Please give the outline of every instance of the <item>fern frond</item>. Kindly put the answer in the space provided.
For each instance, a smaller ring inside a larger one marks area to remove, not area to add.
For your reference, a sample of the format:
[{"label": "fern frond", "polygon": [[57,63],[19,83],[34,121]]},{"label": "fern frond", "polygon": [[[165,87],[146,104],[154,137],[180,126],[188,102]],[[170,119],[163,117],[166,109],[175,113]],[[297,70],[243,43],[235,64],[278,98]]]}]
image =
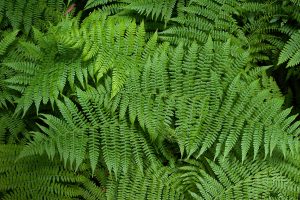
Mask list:
[{"label": "fern frond", "polygon": [[86,169],[82,168],[75,173],[70,170],[61,168],[61,164],[56,157],[52,162],[44,156],[33,156],[14,162],[22,146],[10,145],[1,145],[0,152],[0,191],[3,199],[58,199],[73,198],[96,199],[100,199],[104,197],[104,192],[101,192],[101,188],[95,185],[94,184],[85,173]]},{"label": "fern frond", "polygon": [[[88,153],[92,169],[94,171],[99,159],[99,155],[103,153],[104,160],[110,172],[113,171],[116,175],[121,171],[126,172],[129,166],[133,163],[140,167],[141,172],[143,169],[143,163],[145,158],[151,163],[155,165],[156,160],[153,151],[146,140],[140,130],[128,127],[125,122],[112,118],[108,115],[103,107],[103,99],[96,96],[94,100],[93,95],[100,93],[92,90],[88,93],[78,90],[78,99],[84,112],[80,112],[74,103],[70,100],[66,98],[64,103],[58,101],[57,104],[64,119],[62,119],[49,115],[44,115],[44,123],[48,124],[49,128],[40,125],[39,127],[45,134],[37,132],[34,133],[34,139],[25,147],[20,156],[21,158],[46,152],[50,158],[53,158],[57,150],[66,165],[69,161],[71,168],[75,163],[75,170],[79,167],[88,151]],[[127,156],[123,157],[125,152]],[[140,152],[145,151],[145,154]]]},{"label": "fern frond", "polygon": [[19,136],[23,135],[23,136],[27,133],[26,126],[26,125],[22,119],[13,116],[13,113],[2,111],[4,110],[1,110],[0,121],[0,143],[3,144],[16,144],[21,143],[21,139],[23,139]]},{"label": "fern frond", "polygon": [[236,22],[232,15],[237,12],[236,7],[238,7],[238,2],[229,1],[223,2],[213,0],[201,1],[190,1],[188,5],[179,7],[179,12],[177,17],[171,18],[171,21],[176,23],[171,25],[165,30],[160,33],[161,37],[165,40],[177,44],[181,41],[187,38],[192,41],[196,41],[202,44],[206,42],[208,35],[211,35],[214,40],[223,42],[232,37],[237,37],[238,33],[239,27]]},{"label": "fern frond", "polygon": [[0,56],[3,56],[6,52],[7,48],[16,40],[16,37],[19,31],[18,30],[14,30],[16,31],[13,31],[9,33],[6,34],[0,42]]},{"label": "fern frond", "polygon": [[1,1],[3,2],[0,2],[0,25],[5,15],[6,5],[5,1]]},{"label": "fern frond", "polygon": [[146,199],[153,199],[164,200],[179,199],[183,196],[180,191],[180,185],[179,181],[180,175],[176,174],[175,170],[167,167],[163,167],[159,169],[155,168],[150,168],[146,169],[145,174],[141,174],[139,170],[133,167],[126,174],[122,174],[119,180],[111,179],[108,184],[110,189],[107,192],[107,198],[110,199]]},{"label": "fern frond", "polygon": [[118,0],[88,0],[86,4],[85,5],[85,9],[88,9],[93,8],[98,6],[102,6],[112,2],[116,2]]},{"label": "fern frond", "polygon": [[160,18],[166,21],[168,21],[171,17],[172,13],[176,3],[176,0],[164,0],[160,1],[156,0],[136,0],[132,1],[125,1],[129,3],[129,5],[125,7],[126,9],[133,10],[137,11],[139,14],[149,16],[153,19],[157,20]]},{"label": "fern frond", "polygon": [[8,105],[9,102],[12,106],[14,104],[16,99],[18,98],[18,94],[15,91],[8,87],[8,86],[5,81],[5,78],[13,76],[13,74],[11,70],[7,69],[2,66],[0,71],[0,75],[1,79],[0,82],[0,107],[1,109],[10,107]]},{"label": "fern frond", "polygon": [[290,39],[284,47],[280,54],[278,62],[278,65],[288,61],[287,67],[292,67],[298,65],[300,62],[300,42],[299,44],[300,33],[296,33],[292,35]]},{"label": "fern frond", "polygon": [[[16,50],[16,54],[23,55],[18,57],[8,57],[3,64],[8,68],[17,73],[13,77],[8,77],[5,81],[9,87],[13,89],[20,88],[22,95],[18,102],[16,113],[23,111],[23,116],[33,103],[35,103],[37,113],[41,103],[46,104],[50,101],[53,106],[54,102],[64,90],[67,85],[67,80],[72,89],[77,79],[84,88],[88,76],[86,67],[83,64],[79,56],[79,52],[75,52],[81,47],[76,44],[75,40],[65,40],[64,34],[70,34],[70,29],[67,28],[74,25],[73,21],[65,21],[59,26],[55,27],[46,34],[43,34],[37,30],[35,30],[35,43],[27,42],[20,42],[20,46]],[[74,56],[74,60],[69,60],[64,57],[70,55]],[[56,34],[57,29],[60,29],[61,34]]]},{"label": "fern frond", "polygon": [[13,71],[14,70],[12,70],[5,66],[4,61],[6,57],[10,57],[11,55],[11,49],[14,49],[14,45],[16,40],[16,37],[19,31],[4,31],[6,32],[2,32],[3,34],[3,39],[1,34],[0,49],[0,58],[1,62],[0,67],[0,108],[8,108],[8,104],[7,103],[13,104],[17,97],[17,93],[12,90],[12,89],[8,87],[7,82],[6,84],[5,79],[13,77],[15,75]]},{"label": "fern frond", "polygon": [[44,0],[40,1],[34,0],[13,0],[11,1],[1,2],[0,9],[0,23],[3,19],[7,19],[9,23],[14,30],[20,30],[27,35],[29,34],[32,29],[32,26],[38,27],[44,29],[45,24],[42,24],[46,21],[57,23],[60,18],[63,12],[64,7],[64,3],[62,1],[50,0]]},{"label": "fern frond", "polygon": [[[44,113],[28,131],[25,121],[5,110],[0,117],[0,143],[4,143],[0,149],[0,196],[7,199],[61,199],[65,198],[96,199],[262,199],[270,198],[295,199],[299,196],[299,147],[300,123],[290,108],[283,108],[284,98],[275,81],[266,75],[267,66],[259,68],[255,63],[271,58],[269,51],[277,52],[283,43],[277,34],[279,23],[271,17],[280,9],[277,5],[268,11],[259,7],[264,3],[249,2],[250,8],[236,8],[245,1],[202,0],[182,1],[139,1],[88,1],[87,8],[99,5],[101,11],[94,11],[81,22],[79,17],[72,19],[68,17],[58,24],[49,25],[47,32],[40,27],[32,28],[36,20],[27,3],[34,0],[27,0],[23,5],[26,9],[12,21],[14,27],[19,27],[24,36],[15,43],[12,38],[3,48],[0,71],[1,75],[0,88],[5,94],[0,100],[0,108],[5,107],[9,110],[16,105],[15,113],[23,112],[23,117],[33,115],[35,110]],[[41,1],[48,7],[40,15],[53,22],[52,14],[61,10],[63,3],[56,0]],[[154,22],[145,25],[152,15],[160,27],[165,22],[164,32],[151,34]],[[264,15],[261,20],[249,17],[244,21],[238,19],[254,12]],[[123,5],[118,15],[111,16],[110,9]],[[282,33],[293,33],[291,29],[284,27]],[[158,39],[168,40],[177,45],[173,46]],[[26,21],[18,22],[25,12]],[[252,46],[266,41],[265,46]],[[102,11],[108,8],[108,13]],[[252,55],[257,55],[258,61]]]},{"label": "fern frond", "polygon": [[38,132],[33,132],[33,140],[29,143],[26,146],[22,151],[19,158],[32,155],[41,154],[47,152],[48,156],[53,159],[57,150],[60,155],[60,157],[64,159],[64,165],[66,166],[68,160],[71,168],[75,163],[75,169],[78,169],[79,165],[82,164],[86,149],[87,141],[86,135],[88,135],[89,130],[87,121],[85,120],[83,115],[79,113],[76,107],[70,100],[66,99],[66,105],[60,102],[58,104],[60,110],[66,121],[61,120],[58,118],[49,115],[45,115],[43,120],[45,123],[50,125],[50,129],[43,126],[38,126],[44,131],[45,135]]},{"label": "fern frond", "polygon": [[[98,81],[111,70],[112,72],[112,87],[111,96],[114,97],[120,90],[122,88],[128,77],[128,73],[131,69],[138,68],[140,64],[144,62],[145,59],[141,59],[141,54],[143,53],[147,55],[147,45],[145,41],[145,31],[142,23],[137,29],[135,21],[125,20],[117,20],[113,18],[108,18],[100,13],[94,12],[84,23],[82,27],[82,32],[86,42],[83,48],[83,60],[87,60],[94,59],[89,70],[92,77],[95,77],[96,81]],[[102,24],[105,28],[104,31],[100,28],[98,18],[101,18]]]},{"label": "fern frond", "polygon": [[186,186],[189,190],[190,195],[196,199],[252,199],[276,197],[279,198],[297,199],[299,191],[299,184],[288,177],[275,166],[265,161],[247,161],[247,165],[242,165],[238,160],[228,160],[220,161],[217,163],[208,160],[208,163],[213,173],[212,174],[208,173],[201,168],[197,168],[198,162],[192,164],[194,165],[182,167],[184,173],[185,181],[183,183],[191,186]]},{"label": "fern frond", "polygon": [[[256,157],[259,150],[264,149],[266,156],[271,156],[274,149],[279,149],[285,154],[286,150],[293,151],[298,142],[292,138],[296,133],[288,133],[286,128],[294,124],[293,119],[285,123],[277,121],[276,116],[283,112],[281,108],[283,102],[282,95],[276,91],[277,86],[269,82],[269,78],[261,78],[265,68],[257,71],[247,71],[243,70],[249,59],[249,53],[245,52],[235,55],[229,41],[221,46],[215,47],[210,38],[201,50],[195,42],[188,50],[186,55],[181,55],[184,49],[183,45],[179,46],[174,50],[162,47],[158,49],[159,57],[155,54],[144,65],[143,72],[131,71],[130,77],[123,90],[112,100],[113,111],[118,111],[121,120],[127,116],[133,125],[138,118],[139,125],[147,131],[152,140],[167,138],[160,130],[169,129],[175,132],[182,156],[186,151],[188,157],[198,154],[197,158],[212,148],[216,149],[215,158],[222,154],[225,158],[233,149],[242,149],[242,160],[246,159],[250,151],[254,152],[251,156]],[[170,50],[170,54],[163,53]],[[170,86],[166,85],[166,82],[170,82]],[[153,77],[152,74],[161,74]],[[288,119],[288,114],[283,118]],[[272,88],[270,90],[264,88]]]}]

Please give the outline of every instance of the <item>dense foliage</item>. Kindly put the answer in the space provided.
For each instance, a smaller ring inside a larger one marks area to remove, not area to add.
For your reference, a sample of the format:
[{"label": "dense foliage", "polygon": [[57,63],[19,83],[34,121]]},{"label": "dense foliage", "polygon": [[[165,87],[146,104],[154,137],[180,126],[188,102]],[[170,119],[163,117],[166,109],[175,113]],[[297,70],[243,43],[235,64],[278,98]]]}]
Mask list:
[{"label": "dense foliage", "polygon": [[282,83],[299,79],[300,51],[300,2],[296,0],[253,1],[247,0],[92,0],[75,2],[54,0],[10,0],[0,2],[0,199],[118,199],[122,200],[199,199],[300,199],[300,122],[297,116],[298,110],[291,106],[298,100],[296,86],[287,86]]}]

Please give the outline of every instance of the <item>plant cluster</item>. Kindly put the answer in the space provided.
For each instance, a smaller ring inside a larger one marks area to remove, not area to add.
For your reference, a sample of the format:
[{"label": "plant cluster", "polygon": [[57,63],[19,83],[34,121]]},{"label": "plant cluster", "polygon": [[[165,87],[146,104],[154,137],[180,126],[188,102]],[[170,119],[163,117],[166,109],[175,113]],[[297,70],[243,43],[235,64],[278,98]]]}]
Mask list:
[{"label": "plant cluster", "polygon": [[12,0],[0,2],[0,198],[17,200],[36,199],[102,199],[117,200],[242,199],[300,199],[300,122],[294,109],[271,75],[278,67],[286,71],[287,79],[296,75],[300,62],[300,0],[277,0],[264,2],[253,0],[93,0],[75,2],[77,7],[71,1],[47,0]]}]

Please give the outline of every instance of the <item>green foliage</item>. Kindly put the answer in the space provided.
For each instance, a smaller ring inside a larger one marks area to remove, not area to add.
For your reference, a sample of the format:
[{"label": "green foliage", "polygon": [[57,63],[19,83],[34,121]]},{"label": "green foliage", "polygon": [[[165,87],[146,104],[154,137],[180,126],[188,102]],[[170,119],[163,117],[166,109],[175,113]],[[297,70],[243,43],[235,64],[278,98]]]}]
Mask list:
[{"label": "green foliage", "polygon": [[156,20],[160,17],[165,20],[168,21],[171,17],[174,6],[175,8],[176,0],[160,0],[162,1],[154,0],[139,0],[131,1],[127,0],[126,2],[130,3],[129,4],[126,8],[127,9],[136,11],[140,14],[147,15],[145,16],[150,16],[151,18]]},{"label": "green foliage", "polygon": [[26,123],[21,119],[12,115],[14,114],[7,111],[1,110],[0,121],[1,126],[0,131],[0,144],[17,144],[24,143],[24,141],[22,141],[22,139],[27,132],[28,132],[26,129]]},{"label": "green foliage", "polygon": [[85,5],[85,9],[89,9],[97,6],[105,5],[112,2],[116,2],[118,0],[88,0],[86,4]]},{"label": "green foliage", "polygon": [[292,35],[290,40],[288,42],[284,47],[279,57],[278,64],[281,64],[287,61],[288,61],[287,67],[292,67],[298,65],[300,62],[300,45],[299,41],[300,37],[300,33],[296,33]]},{"label": "green foliage", "polygon": [[105,195],[103,191],[103,186],[97,186],[89,179],[91,178],[86,171],[87,167],[83,167],[76,172],[69,170],[63,168],[57,158],[51,161],[44,156],[35,156],[27,157],[26,159],[15,162],[15,160],[20,151],[20,147],[13,145],[1,145],[0,156],[1,163],[0,172],[0,191],[2,192],[1,197],[3,199],[21,199],[19,200],[28,199],[70,199],[74,198],[93,199],[102,199]]},{"label": "green foliage", "polygon": [[0,199],[156,199],[298,199],[300,194],[300,127],[300,121],[294,110],[286,104],[285,97],[270,74],[270,70],[278,59],[280,65],[295,66],[299,65],[299,16],[291,11],[299,9],[299,1],[280,1],[266,2],[242,0],[238,1],[208,0],[163,0],[91,0],[77,7],[85,9],[76,16],[64,15],[64,2],[56,0],[38,1],[32,0],[22,1],[0,1]]},{"label": "green foliage", "polygon": [[[3,64],[0,69],[0,109],[6,107],[7,109],[7,103],[9,102],[12,104],[16,97],[17,97],[15,93],[11,90],[5,82],[5,80],[13,75],[12,71],[8,69],[3,67]],[[1,34],[0,49],[0,55],[1,61],[6,55],[7,51],[10,47],[16,40],[16,37],[18,33],[18,31],[6,31],[8,32],[3,32],[3,34]]]},{"label": "green foliage", "polygon": [[182,189],[180,185],[181,178],[179,173],[178,173],[173,169],[166,167],[159,168],[149,168],[145,170],[145,174],[141,174],[139,170],[135,168],[132,169],[126,173],[122,174],[118,181],[112,178],[107,184],[111,186],[107,192],[107,199],[116,199],[120,200],[125,199],[162,199],[166,200],[173,199],[180,199],[184,197],[182,193],[181,194]]},{"label": "green foliage", "polygon": [[120,171],[127,172],[128,167],[134,163],[143,172],[143,162],[154,164],[156,159],[152,149],[149,145],[142,131],[127,125],[125,121],[110,117],[104,107],[106,101],[103,93],[99,87],[98,91],[92,88],[91,91],[85,92],[78,90],[77,95],[79,103],[82,109],[81,113],[74,103],[66,97],[64,102],[57,102],[58,107],[64,120],[50,115],[44,115],[43,122],[49,126],[49,128],[41,125],[39,127],[45,134],[35,132],[33,136],[34,140],[26,146],[20,155],[20,158],[30,155],[41,154],[47,151],[49,158],[53,158],[57,150],[65,165],[69,161],[71,169],[74,163],[76,171],[83,161],[87,150],[92,170],[94,171],[98,162],[99,154],[103,157],[108,169],[111,174],[112,169],[116,174]]},{"label": "green foliage", "polygon": [[90,0],[85,4],[85,9],[89,9],[95,7],[100,6],[101,9],[110,13],[114,13],[116,12],[113,10],[119,10],[116,13],[122,12],[137,13],[142,16],[149,17],[152,19],[157,20],[162,20],[167,21],[171,18],[175,5],[177,2],[177,0],[122,0]]},{"label": "green foliage", "polygon": [[[84,79],[87,75],[86,69],[82,67],[82,63],[80,59],[80,55],[77,51],[78,47],[75,46],[75,39],[72,41],[65,41],[64,34],[69,27],[57,27],[45,34],[35,29],[34,34],[35,32],[34,42],[24,41],[20,41],[15,51],[11,56],[4,59],[3,65],[14,72],[15,76],[6,79],[7,84],[10,88],[14,89],[22,94],[21,98],[18,101],[16,112],[18,112],[22,109],[24,110],[24,114],[28,110],[32,103],[34,103],[38,112],[41,101],[44,105],[49,101],[53,104],[54,102],[63,91],[65,87],[67,79],[71,87],[74,83],[74,78],[76,75],[83,85],[84,83]],[[62,35],[55,34],[55,32],[60,30]],[[72,60],[64,59],[68,56]]]},{"label": "green foliage", "polygon": [[29,34],[33,26],[41,28],[45,28],[44,19],[50,22],[58,22],[62,13],[64,9],[64,5],[63,1],[57,0],[11,0],[9,1],[2,1],[0,4],[0,27],[5,27],[9,25],[15,30],[21,29],[25,34]]},{"label": "green foliage", "polygon": [[197,0],[191,0],[188,5],[180,4],[178,6],[178,15],[170,20],[176,22],[161,33],[163,39],[171,42],[177,44],[180,42],[190,43],[192,41],[196,41],[200,43],[205,43],[209,34],[216,41],[221,41],[223,42],[230,38],[238,37],[243,40],[243,35],[240,31],[236,21],[232,15],[237,13],[238,3],[239,1],[214,1],[209,0],[205,1]]},{"label": "green foliage", "polygon": [[283,171],[278,167],[264,161],[253,161],[249,160],[243,164],[233,158],[229,160],[219,160],[217,163],[207,159],[207,166],[212,170],[213,174],[208,174],[202,163],[192,160],[188,161],[189,165],[180,168],[183,172],[183,184],[188,186],[190,195],[195,199],[264,199],[269,198],[282,199],[297,199],[299,192],[299,182],[293,180],[296,176],[292,178],[285,175]]},{"label": "green foliage", "polygon": [[[88,19],[83,22],[82,27],[79,28],[76,20],[62,22],[57,27],[53,27],[45,34],[35,29],[34,33],[34,42],[29,42],[21,41],[16,49],[14,54],[9,58],[5,59],[3,65],[17,73],[17,75],[6,80],[10,88],[12,88],[22,93],[22,97],[18,101],[18,105],[16,112],[23,110],[25,114],[32,104],[34,103],[38,112],[41,103],[45,104],[49,102],[53,105],[55,100],[64,92],[66,87],[73,89],[75,82],[79,82],[84,89],[86,87],[88,75],[97,83],[104,75],[111,71],[112,75],[112,87],[111,96],[116,95],[127,79],[129,69],[126,67],[134,68],[144,62],[147,57],[152,54],[156,44],[156,35],[147,43],[144,38],[145,32],[143,26],[137,27],[134,21],[128,20],[121,20],[112,18],[105,20],[107,16],[97,13],[93,13]],[[118,32],[115,33],[113,27],[119,27]],[[101,24],[106,27],[104,31],[99,27]],[[103,21],[99,24],[99,17]]]}]

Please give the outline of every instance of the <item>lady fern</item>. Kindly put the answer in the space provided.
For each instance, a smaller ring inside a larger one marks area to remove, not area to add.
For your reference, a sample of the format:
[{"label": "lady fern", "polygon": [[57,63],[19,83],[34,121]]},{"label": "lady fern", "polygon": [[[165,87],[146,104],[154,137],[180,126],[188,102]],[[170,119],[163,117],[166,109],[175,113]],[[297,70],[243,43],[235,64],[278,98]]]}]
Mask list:
[{"label": "lady fern", "polygon": [[292,67],[298,65],[300,62],[300,52],[299,43],[300,33],[296,33],[292,35],[289,41],[284,47],[280,55],[278,60],[278,64],[281,64],[287,61],[288,61],[287,66],[288,67]]},{"label": "lady fern", "polygon": [[[32,29],[32,26],[38,27],[44,29],[43,19],[45,18],[50,22],[57,23],[61,17],[59,16],[62,14],[64,7],[63,1],[49,0],[44,0],[40,1],[36,0],[13,0],[9,1],[2,1],[0,4],[0,27],[5,27],[9,25],[15,30],[21,29],[27,36]],[[8,21],[8,23],[5,22]]]},{"label": "lady fern", "polygon": [[[10,2],[0,3],[0,27],[4,30],[0,32],[0,160],[0,199],[169,199],[298,199],[300,192],[299,138],[300,132],[300,123],[294,110],[285,104],[285,97],[269,73],[274,58],[278,59],[278,51],[283,48],[279,61],[280,65],[289,60],[293,65],[297,65],[297,27],[292,27],[285,20],[297,21],[297,13],[290,16],[283,15],[291,12],[291,5],[298,5],[297,1],[276,1],[271,3],[245,0],[237,1],[209,0],[202,1],[164,0],[90,0],[86,2],[84,13],[75,17],[63,15],[64,3],[56,0],[39,1],[39,5],[33,0],[21,1],[15,0],[16,8]],[[290,42],[283,45],[291,34]]]},{"label": "lady fern", "polygon": [[[89,9],[95,7],[100,6],[103,11],[114,10],[114,4],[120,11],[116,13],[120,13],[125,12],[133,13],[137,13],[142,16],[148,17],[155,20],[161,20],[168,21],[171,17],[173,13],[177,0],[161,0],[163,1],[155,0],[136,0],[132,1],[126,0],[90,0],[85,4],[85,9]],[[112,13],[114,12],[109,12]]]},{"label": "lady fern", "polygon": [[95,199],[102,199],[105,195],[103,191],[103,187],[95,186],[91,180],[89,175],[85,173],[87,168],[83,166],[75,173],[71,170],[63,169],[58,159],[56,158],[51,161],[44,156],[36,156],[28,157],[24,160],[20,160],[15,164],[15,160],[20,150],[20,147],[12,145],[1,145],[0,156],[1,163],[0,172],[0,183],[1,199],[63,199],[67,198],[72,199],[72,198]]},{"label": "lady fern", "polygon": [[126,124],[126,122],[110,116],[104,108],[105,99],[100,97],[104,95],[92,89],[90,92],[85,92],[77,90],[78,100],[84,112],[80,112],[74,103],[66,97],[64,102],[57,102],[58,107],[64,120],[46,114],[43,122],[50,126],[48,128],[40,125],[40,128],[45,134],[34,132],[34,140],[26,146],[20,155],[20,158],[30,155],[41,154],[46,151],[50,159],[54,157],[57,151],[63,160],[65,165],[69,162],[71,169],[73,166],[77,170],[82,163],[87,153],[94,173],[99,157],[103,158],[111,174],[112,170],[116,175],[121,171],[127,172],[128,167],[134,163],[143,172],[144,162],[155,165],[156,159],[154,153],[142,131]]},{"label": "lady fern", "polygon": [[[189,195],[197,199],[254,199],[277,198],[297,199],[299,191],[299,183],[291,178],[286,176],[280,169],[273,165],[263,161],[252,161],[248,160],[244,165],[233,159],[234,160],[220,160],[216,163],[208,159],[206,167],[211,168],[212,174],[208,174],[201,163],[194,161],[188,161],[188,165],[180,168],[184,178],[183,184],[189,185]],[[229,170],[233,168],[236,170]]]}]

